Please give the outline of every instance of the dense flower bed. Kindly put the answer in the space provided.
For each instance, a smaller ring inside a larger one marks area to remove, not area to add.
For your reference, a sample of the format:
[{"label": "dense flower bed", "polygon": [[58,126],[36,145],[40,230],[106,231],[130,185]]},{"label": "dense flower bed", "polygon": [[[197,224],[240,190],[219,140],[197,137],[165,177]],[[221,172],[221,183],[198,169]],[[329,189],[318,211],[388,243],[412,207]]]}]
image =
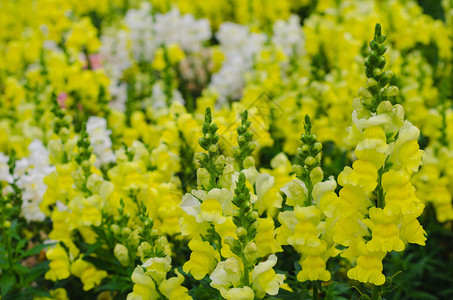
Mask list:
[{"label": "dense flower bed", "polygon": [[415,1],[251,0],[186,1],[136,0],[19,0],[0,2],[0,288],[0,299],[304,299],[450,299],[453,295],[452,223],[453,219],[453,1],[435,1],[441,16],[431,17]]}]

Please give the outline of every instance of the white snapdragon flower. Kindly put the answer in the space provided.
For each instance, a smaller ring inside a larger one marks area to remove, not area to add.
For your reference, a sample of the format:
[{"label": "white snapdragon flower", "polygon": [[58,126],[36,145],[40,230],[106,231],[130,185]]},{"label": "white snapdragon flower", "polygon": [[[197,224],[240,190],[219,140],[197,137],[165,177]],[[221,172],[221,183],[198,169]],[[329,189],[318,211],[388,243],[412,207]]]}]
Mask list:
[{"label": "white snapdragon flower", "polygon": [[97,157],[95,164],[98,167],[103,164],[114,162],[116,159],[115,155],[112,150],[112,142],[110,138],[111,131],[107,129],[107,122],[104,118],[92,116],[88,120],[86,127],[87,133],[88,133],[93,150]]},{"label": "white snapdragon flower", "polygon": [[55,166],[50,166],[49,161],[49,154],[47,150],[40,140],[35,140],[28,146],[29,156],[17,161],[14,176],[17,180],[17,186],[22,189],[22,198],[21,215],[28,221],[43,221],[45,218],[45,214],[40,210],[39,206],[47,189],[47,185],[44,183],[44,179],[47,175],[55,170]]},{"label": "white snapdragon flower", "polygon": [[127,84],[121,81],[124,71],[132,66],[132,59],[129,50],[129,41],[128,32],[123,29],[118,30],[115,28],[111,28],[106,30],[105,34],[101,37],[102,45],[100,49],[100,55],[102,59],[103,67],[107,75],[110,79],[109,92],[113,100],[109,103],[110,107],[123,111],[125,110],[125,105],[127,98]]},{"label": "white snapdragon flower", "polygon": [[5,153],[0,153],[0,181],[5,181],[9,183],[12,183],[13,181],[13,176],[10,174],[8,165],[9,157],[4,154]]},{"label": "white snapdragon flower", "polygon": [[221,24],[216,36],[220,43],[220,48],[225,56],[225,60],[219,72],[213,74],[210,88],[218,94],[220,104],[224,103],[229,99],[238,99],[241,95],[242,89],[245,83],[245,73],[251,69],[253,65],[253,57],[262,50],[267,37],[263,34],[251,33],[247,27],[229,22]]},{"label": "white snapdragon flower", "polygon": [[304,48],[305,40],[302,28],[300,24],[300,18],[296,15],[292,15],[288,20],[278,20],[274,23],[273,30],[273,34],[272,41],[276,46],[280,47],[287,56],[298,55],[302,54]]}]

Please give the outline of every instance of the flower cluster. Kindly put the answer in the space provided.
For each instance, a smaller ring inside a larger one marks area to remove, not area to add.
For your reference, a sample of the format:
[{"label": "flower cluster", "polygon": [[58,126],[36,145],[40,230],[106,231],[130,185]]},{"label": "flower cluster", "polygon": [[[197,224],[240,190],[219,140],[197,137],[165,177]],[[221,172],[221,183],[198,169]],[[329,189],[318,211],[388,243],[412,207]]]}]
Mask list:
[{"label": "flower cluster", "polygon": [[404,109],[399,105],[392,105],[390,99],[398,94],[398,87],[388,84],[393,74],[391,71],[383,71],[386,60],[384,55],[386,48],[383,44],[384,40],[379,23],[376,27],[374,39],[370,43],[371,53],[365,60],[365,72],[368,79],[366,87],[359,90],[359,98],[354,99],[353,125],[350,131],[349,140],[356,145],[354,153],[357,158],[352,167],[347,167],[339,174],[338,182],[343,188],[339,191],[338,204],[338,219],[333,227],[334,241],[347,247],[342,256],[356,261],[356,266],[348,271],[348,277],[364,282],[371,282],[378,286],[384,284],[386,278],[382,273],[382,260],[387,252],[404,250],[406,242],[424,245],[426,240],[425,233],[417,219],[423,211],[424,206],[416,196],[410,180],[411,174],[417,171],[421,163],[422,154],[417,141],[420,131],[404,118]]}]

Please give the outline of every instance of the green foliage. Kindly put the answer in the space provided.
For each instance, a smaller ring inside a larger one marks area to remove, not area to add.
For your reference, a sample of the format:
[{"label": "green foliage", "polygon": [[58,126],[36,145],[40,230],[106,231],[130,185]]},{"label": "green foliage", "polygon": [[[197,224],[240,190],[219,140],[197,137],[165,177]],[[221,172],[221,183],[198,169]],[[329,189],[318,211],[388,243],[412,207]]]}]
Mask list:
[{"label": "green foliage", "polygon": [[[0,197],[0,270],[1,274],[0,279],[0,296],[4,299],[28,299],[34,296],[46,296],[47,293],[31,285],[36,281],[43,282],[44,273],[48,270],[48,261],[41,263],[36,263],[30,268],[23,265],[23,261],[29,258],[37,261],[37,256],[44,249],[51,245],[42,243],[30,248],[29,239],[24,234],[27,225],[25,219],[20,216],[22,200],[21,190],[17,185],[18,178],[14,178],[10,186],[12,191]],[[12,151],[8,164],[10,173],[14,175],[15,163],[15,153]],[[3,190],[3,185],[0,183],[0,190]]]}]

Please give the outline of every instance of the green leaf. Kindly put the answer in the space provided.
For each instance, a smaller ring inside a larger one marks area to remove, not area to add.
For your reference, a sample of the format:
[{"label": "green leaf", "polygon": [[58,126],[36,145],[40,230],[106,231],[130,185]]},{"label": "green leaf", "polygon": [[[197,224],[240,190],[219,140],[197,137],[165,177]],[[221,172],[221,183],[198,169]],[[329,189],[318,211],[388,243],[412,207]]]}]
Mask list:
[{"label": "green leaf", "polygon": [[25,274],[29,272],[29,268],[26,267],[19,262],[18,262],[11,268],[16,271],[17,271],[18,275],[24,274],[25,272]]},{"label": "green leaf", "polygon": [[20,239],[17,244],[15,248],[17,253],[23,253],[22,249],[23,249],[28,242],[28,240],[24,238],[25,239]]},{"label": "green leaf", "polygon": [[0,257],[0,269],[4,269],[8,266],[8,262],[2,257]]},{"label": "green leaf", "polygon": [[49,261],[44,261],[34,266],[25,276],[24,280],[26,285],[30,284],[31,283],[37,279],[39,277],[49,270]]},{"label": "green leaf", "polygon": [[0,287],[1,293],[4,297],[6,295],[13,286],[15,282],[15,278],[13,275],[9,274],[2,274],[1,278],[0,279]]},{"label": "green leaf", "polygon": [[39,254],[42,250],[47,248],[56,244],[56,243],[49,243],[47,244],[41,244],[37,245],[32,248],[28,250],[24,253],[24,257],[29,257],[27,256],[35,255]]},{"label": "green leaf", "polygon": [[108,290],[113,291],[117,291],[124,292],[128,290],[132,290],[132,284],[128,282],[120,281],[118,282],[111,282],[101,286],[96,290],[99,291],[104,291]]}]

